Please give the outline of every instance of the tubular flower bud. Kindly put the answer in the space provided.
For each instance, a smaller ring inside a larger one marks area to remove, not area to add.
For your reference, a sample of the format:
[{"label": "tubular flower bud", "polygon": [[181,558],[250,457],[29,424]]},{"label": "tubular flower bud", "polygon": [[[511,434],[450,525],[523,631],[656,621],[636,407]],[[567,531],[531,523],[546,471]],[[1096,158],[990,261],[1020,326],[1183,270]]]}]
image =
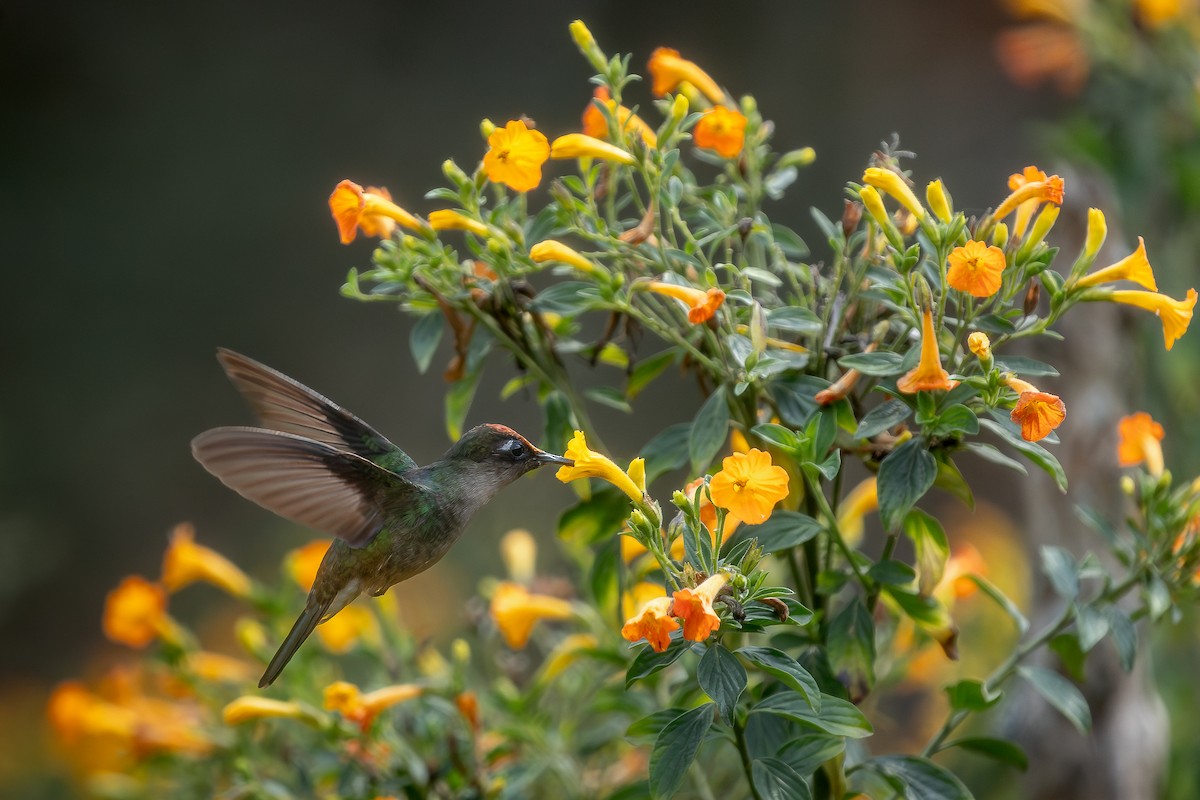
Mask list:
[{"label": "tubular flower bud", "polygon": [[1132,466],[1145,462],[1148,472],[1156,478],[1162,474],[1164,465],[1161,443],[1165,436],[1164,428],[1143,411],[1120,418],[1118,425],[1118,464],[1123,467]]},{"label": "tubular flower bud", "polygon": [[652,281],[644,285],[647,290],[677,299],[685,303],[689,307],[688,314],[688,321],[693,324],[701,324],[714,316],[717,310],[724,302],[726,296],[723,290],[716,288],[702,290],[686,286],[658,281]]},{"label": "tubular flower bud", "polygon": [[448,209],[434,210],[429,215],[429,224],[435,230],[465,230],[485,238],[490,234],[487,226],[456,211]]},{"label": "tubular flower bud", "polygon": [[972,353],[978,357],[981,361],[992,358],[990,339],[986,334],[980,331],[977,331],[970,334],[967,341],[968,347]]},{"label": "tubular flower bud", "polygon": [[927,306],[923,312],[920,359],[918,365],[899,379],[897,383],[897,390],[906,394],[912,394],[919,391],[940,390],[949,390],[958,384],[949,378],[949,373],[941,366],[940,351],[931,308]]},{"label": "tubular flower bud", "polygon": [[[856,369],[850,368],[830,386],[816,393],[814,399],[819,405],[826,406],[845,398],[854,387],[862,374]],[[873,341],[862,352],[867,353],[873,352],[878,348],[878,343]]]},{"label": "tubular flower bud", "polygon": [[[1121,280],[1130,280],[1152,291],[1158,291],[1152,268],[1148,261],[1143,238],[1138,236],[1139,243],[1135,252],[1113,264],[1098,270],[1079,279],[1075,285],[1084,288]],[[1091,227],[1089,219],[1089,238],[1091,235]]]},{"label": "tubular flower bud", "polygon": [[655,96],[660,97],[679,88],[680,84],[685,82],[692,85],[707,97],[713,104],[723,104],[727,99],[725,93],[709,75],[695,63],[681,57],[678,51],[671,48],[659,47],[652,54],[647,66],[652,78],[652,92]]},{"label": "tubular flower bud", "polygon": [[1045,237],[1053,227],[1060,213],[1060,206],[1054,205],[1047,205],[1039,214],[1035,220],[1025,245],[1030,248],[1043,241]]},{"label": "tubular flower bud", "polygon": [[632,154],[620,148],[596,138],[580,133],[573,133],[561,136],[554,140],[550,148],[550,157],[557,160],[593,157],[629,165],[636,164],[636,159]]},{"label": "tubular flower bud", "polygon": [[919,220],[923,220],[926,212],[918,199],[906,182],[900,175],[889,169],[872,167],[865,170],[862,182],[890,195]]},{"label": "tubular flower bud", "polygon": [[[576,431],[567,448],[565,457],[574,461],[574,465],[560,467],[555,477],[562,482],[566,483],[583,478],[599,478],[613,484],[635,502],[642,502],[643,493],[637,482],[608,458],[588,448],[583,431]],[[644,481],[644,466],[641,474]]]},{"label": "tubular flower bud", "polygon": [[690,105],[687,96],[683,94],[677,94],[674,99],[671,106],[670,115],[671,122],[676,126],[687,116]]},{"label": "tubular flower bud", "polygon": [[[1080,259],[1089,265],[1095,259],[1107,236],[1107,227],[1105,215],[1102,210],[1089,207],[1084,249]],[[1155,289],[1157,287],[1147,287]]]},{"label": "tubular flower bud", "polygon": [[1009,230],[1006,223],[1000,222],[995,225],[991,235],[992,244],[1002,249],[1007,245],[1009,238]]},{"label": "tubular flower bud", "polygon": [[701,642],[705,640],[720,627],[720,619],[713,609],[712,604],[716,597],[729,581],[725,572],[718,572],[693,589],[682,589],[674,592],[670,614],[683,620],[683,635],[685,639]]},{"label": "tubular flower bud", "polygon": [[1185,300],[1175,300],[1166,295],[1153,292],[1136,290],[1116,290],[1101,298],[1151,311],[1157,315],[1162,323],[1165,346],[1167,350],[1172,349],[1173,345],[1187,330],[1193,315],[1193,309],[1197,300],[1197,290],[1189,289]]},{"label": "tubular flower bud", "polygon": [[301,719],[307,716],[305,712],[298,703],[290,701],[283,701],[257,696],[244,696],[236,699],[225,706],[222,713],[223,722],[228,725],[234,725],[253,720],[265,718],[278,717]]},{"label": "tubular flower bud", "polygon": [[214,550],[194,543],[194,527],[185,523],[177,526],[172,533],[171,542],[164,556],[162,575],[162,583],[168,592],[174,592],[196,581],[208,582],[222,589],[233,596],[243,598],[249,596],[252,586],[250,578],[232,562]]},{"label": "tubular flower bud", "polygon": [[567,264],[587,274],[604,273],[603,268],[568,246],[556,240],[545,240],[534,245],[530,250],[530,258],[538,263],[553,261]]},{"label": "tubular flower bud", "polygon": [[859,197],[868,213],[880,228],[886,230],[892,223],[877,189],[870,185],[865,185],[859,192]]},{"label": "tubular flower bud", "polygon": [[598,45],[591,32],[581,20],[575,20],[569,26],[570,33],[578,48],[594,69],[602,73],[607,67],[607,58]]},{"label": "tubular flower bud", "polygon": [[952,218],[952,212],[949,200],[946,194],[941,180],[937,179],[928,183],[926,191],[926,199],[935,216],[943,222],[949,222]]},{"label": "tubular flower bud", "polygon": [[1017,402],[1010,415],[1012,421],[1020,425],[1022,438],[1032,442],[1039,441],[1047,436],[1064,421],[1066,413],[1063,401],[1056,395],[1039,391],[1034,385],[1009,374],[1006,378],[1007,385],[1018,394]]},{"label": "tubular flower bud", "polygon": [[424,226],[418,218],[393,203],[390,193],[384,188],[369,187],[365,190],[360,185],[349,180],[342,180],[335,188],[329,198],[330,211],[337,226],[341,243],[346,244],[353,242],[360,228],[365,235],[386,238],[391,236],[396,223],[413,230],[421,230]]}]

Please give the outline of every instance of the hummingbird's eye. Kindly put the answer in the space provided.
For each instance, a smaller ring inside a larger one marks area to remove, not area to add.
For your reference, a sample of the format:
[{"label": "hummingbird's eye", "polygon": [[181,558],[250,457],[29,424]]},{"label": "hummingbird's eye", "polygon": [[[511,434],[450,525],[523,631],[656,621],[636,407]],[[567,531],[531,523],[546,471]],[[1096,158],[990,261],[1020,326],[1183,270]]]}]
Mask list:
[{"label": "hummingbird's eye", "polygon": [[509,456],[515,460],[521,460],[527,457],[529,453],[529,449],[525,444],[518,440],[514,439],[510,439],[502,445],[502,450]]}]

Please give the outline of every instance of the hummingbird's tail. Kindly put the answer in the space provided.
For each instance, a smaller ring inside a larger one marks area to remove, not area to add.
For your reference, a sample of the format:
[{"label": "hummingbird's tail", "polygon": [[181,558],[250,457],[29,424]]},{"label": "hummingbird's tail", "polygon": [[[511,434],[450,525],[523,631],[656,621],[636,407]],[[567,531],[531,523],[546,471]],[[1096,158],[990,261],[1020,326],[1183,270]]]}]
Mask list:
[{"label": "hummingbird's tail", "polygon": [[304,641],[308,638],[325,615],[334,598],[332,596],[323,603],[319,601],[309,604],[300,615],[276,653],[271,660],[258,684],[259,688],[265,688],[274,682]]}]

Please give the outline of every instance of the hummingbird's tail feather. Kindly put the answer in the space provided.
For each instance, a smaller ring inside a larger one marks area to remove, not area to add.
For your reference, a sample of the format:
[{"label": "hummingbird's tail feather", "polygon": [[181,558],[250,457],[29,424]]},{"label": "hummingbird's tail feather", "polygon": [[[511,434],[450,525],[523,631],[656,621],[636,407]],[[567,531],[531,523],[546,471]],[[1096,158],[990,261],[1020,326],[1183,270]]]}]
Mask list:
[{"label": "hummingbird's tail feather", "polygon": [[301,645],[311,634],[324,617],[334,598],[332,595],[328,601],[309,604],[300,615],[276,653],[271,660],[258,684],[259,688],[265,688],[274,682]]}]

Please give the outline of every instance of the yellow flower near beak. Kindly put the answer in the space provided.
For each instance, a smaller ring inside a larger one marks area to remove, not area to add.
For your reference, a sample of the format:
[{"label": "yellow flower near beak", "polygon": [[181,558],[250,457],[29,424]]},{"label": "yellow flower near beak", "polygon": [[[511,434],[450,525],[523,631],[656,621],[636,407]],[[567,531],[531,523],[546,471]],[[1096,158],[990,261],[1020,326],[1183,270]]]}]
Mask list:
[{"label": "yellow flower near beak", "polygon": [[[615,463],[601,454],[591,450],[582,431],[576,431],[566,450],[565,457],[574,461],[574,466],[560,466],[555,477],[562,482],[567,483],[584,478],[599,478],[613,484],[635,502],[642,502],[644,495],[644,461],[636,458],[630,466],[630,473],[621,470]],[[632,477],[631,473],[641,476],[642,485]]]}]

